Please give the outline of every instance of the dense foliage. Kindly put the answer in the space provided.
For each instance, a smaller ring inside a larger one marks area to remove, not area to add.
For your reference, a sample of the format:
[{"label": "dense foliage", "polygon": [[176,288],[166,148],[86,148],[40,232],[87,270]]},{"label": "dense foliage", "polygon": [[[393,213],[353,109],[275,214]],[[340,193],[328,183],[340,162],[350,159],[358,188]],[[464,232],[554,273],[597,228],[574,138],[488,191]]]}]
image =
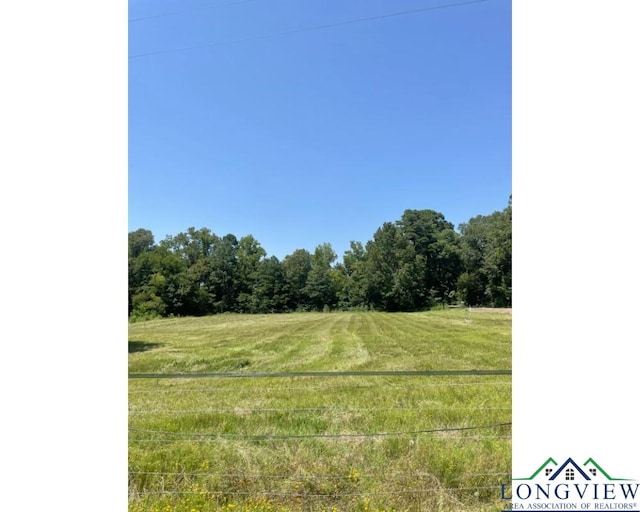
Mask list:
[{"label": "dense foliage", "polygon": [[471,306],[511,307],[511,199],[507,207],[488,216],[476,216],[455,230],[442,214],[432,210],[406,210],[399,221],[384,223],[367,243],[353,242],[340,261],[329,243],[319,244],[312,253],[305,249],[298,249],[281,260],[274,256],[269,257],[258,241],[250,235],[238,238],[232,234],[219,237],[206,228],[193,228],[155,243],[152,231],[140,229],[129,233],[129,314],[133,317],[204,315],[225,312],[257,313],[338,309],[368,309],[386,311],[414,311],[428,309],[438,304],[464,303]]}]

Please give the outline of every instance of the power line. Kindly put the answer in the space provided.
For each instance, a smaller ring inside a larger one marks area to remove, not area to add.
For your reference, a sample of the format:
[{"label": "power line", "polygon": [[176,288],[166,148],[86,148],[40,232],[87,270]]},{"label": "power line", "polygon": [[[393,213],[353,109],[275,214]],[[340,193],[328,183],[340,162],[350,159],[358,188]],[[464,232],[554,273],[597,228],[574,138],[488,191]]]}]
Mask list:
[{"label": "power line", "polygon": [[129,19],[129,23],[148,20],[162,17],[166,17],[173,16],[195,11],[215,9],[217,8],[238,5],[254,1],[256,0],[238,0],[238,1],[199,7],[185,10],[159,14]]},{"label": "power line", "polygon": [[488,1],[489,0],[471,0],[464,2],[456,3],[404,11],[382,15],[356,19],[346,21],[291,30],[259,36],[256,36],[240,39],[209,43],[180,48],[164,50],[133,55],[128,57],[131,59],[185,51],[254,41],[295,34],[360,23],[375,21],[393,17],[405,16],[429,11],[480,3]]}]

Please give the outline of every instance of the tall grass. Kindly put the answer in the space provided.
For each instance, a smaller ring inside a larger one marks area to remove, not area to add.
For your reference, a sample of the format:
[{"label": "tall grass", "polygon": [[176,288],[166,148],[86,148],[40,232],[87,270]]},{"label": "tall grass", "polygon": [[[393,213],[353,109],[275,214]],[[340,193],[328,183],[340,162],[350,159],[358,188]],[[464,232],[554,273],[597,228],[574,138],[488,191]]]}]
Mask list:
[{"label": "tall grass", "polygon": [[[511,450],[511,388],[509,376],[456,376],[442,377],[371,376],[365,377],[322,377],[131,379],[129,387],[130,428],[129,471],[130,511],[274,511],[493,510],[500,506],[499,485],[510,480]],[[276,371],[510,369],[511,316],[502,314],[472,314],[458,310],[408,314],[364,313],[311,313],[284,315],[224,315],[202,318],[156,320],[130,324],[130,372],[272,372]]]}]

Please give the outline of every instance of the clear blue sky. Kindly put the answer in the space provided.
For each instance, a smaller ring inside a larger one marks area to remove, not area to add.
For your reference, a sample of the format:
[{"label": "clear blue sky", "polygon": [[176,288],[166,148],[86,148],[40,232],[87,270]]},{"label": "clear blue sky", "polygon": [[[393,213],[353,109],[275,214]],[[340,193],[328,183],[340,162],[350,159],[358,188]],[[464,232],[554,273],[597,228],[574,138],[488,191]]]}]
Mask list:
[{"label": "clear blue sky", "polygon": [[312,252],[319,243],[330,242],[340,258],[352,239],[366,243],[383,222],[398,220],[405,209],[436,209],[456,226],[476,215],[487,215],[506,206],[511,192],[511,1],[491,0],[428,10],[424,10],[461,1],[373,0],[136,0],[129,2],[129,229],[150,228],[157,241],[191,227],[209,227],[215,234],[253,235],[269,254],[281,258],[301,247]]}]

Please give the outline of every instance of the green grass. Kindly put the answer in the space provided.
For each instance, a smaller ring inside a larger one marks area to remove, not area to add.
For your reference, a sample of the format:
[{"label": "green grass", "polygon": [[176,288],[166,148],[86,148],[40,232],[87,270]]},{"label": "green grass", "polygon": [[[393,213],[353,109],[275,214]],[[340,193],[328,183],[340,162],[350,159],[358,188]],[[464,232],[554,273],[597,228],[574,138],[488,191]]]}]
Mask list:
[{"label": "green grass", "polygon": [[[511,452],[510,426],[511,416],[511,380],[509,376],[371,376],[363,377],[313,377],[130,379],[129,384],[129,511],[283,511],[499,510],[500,484],[510,482]],[[511,315],[495,313],[470,313],[460,309],[425,313],[314,313],[279,315],[221,315],[202,318],[168,319],[131,324],[129,330],[129,368],[132,373],[405,370],[511,369]]]}]

